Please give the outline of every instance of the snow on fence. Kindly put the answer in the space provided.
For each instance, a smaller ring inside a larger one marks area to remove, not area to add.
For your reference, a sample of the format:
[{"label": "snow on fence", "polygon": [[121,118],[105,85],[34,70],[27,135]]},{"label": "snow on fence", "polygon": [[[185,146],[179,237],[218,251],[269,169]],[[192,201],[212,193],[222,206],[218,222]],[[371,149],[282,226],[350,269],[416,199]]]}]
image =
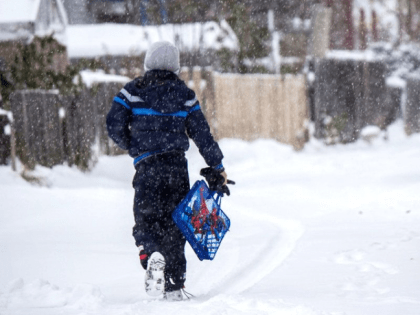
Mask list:
[{"label": "snow on fence", "polygon": [[302,148],[306,140],[307,105],[305,80],[303,76],[253,75],[222,74],[214,72],[204,71],[195,67],[190,76],[186,73],[181,73],[181,77],[186,81],[190,80],[190,85],[196,92],[214,134],[217,139],[226,138],[237,138],[245,140],[254,140],[260,138],[275,139],[283,143],[292,145],[297,149]]},{"label": "snow on fence", "polygon": [[314,103],[315,137],[325,139],[330,143],[355,141],[359,136],[362,129],[367,126],[374,125],[384,129],[397,118],[401,100],[402,89],[386,85],[386,66],[383,62],[352,58],[348,59],[332,58],[326,58],[317,61],[315,67],[315,90]]}]

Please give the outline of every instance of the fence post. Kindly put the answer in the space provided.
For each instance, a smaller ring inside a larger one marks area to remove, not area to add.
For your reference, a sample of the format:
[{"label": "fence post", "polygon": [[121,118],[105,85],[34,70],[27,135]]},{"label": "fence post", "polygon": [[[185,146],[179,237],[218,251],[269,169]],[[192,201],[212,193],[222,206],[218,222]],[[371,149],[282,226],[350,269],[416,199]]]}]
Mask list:
[{"label": "fence post", "polygon": [[111,82],[107,83],[100,83],[95,89],[91,89],[91,93],[97,93],[91,98],[94,100],[96,111],[95,118],[95,131],[100,151],[100,153],[108,155],[114,155],[123,153],[125,151],[118,148],[118,147],[108,136],[106,125],[106,117],[112,105],[113,98],[118,92],[122,88],[122,84],[118,83]]},{"label": "fence post", "polygon": [[59,115],[59,98],[58,91],[40,91],[42,94],[43,114],[42,118],[44,127],[44,134],[43,141],[45,144],[45,166],[50,167],[64,163],[63,145],[61,127]]},{"label": "fence post", "polygon": [[11,135],[11,162],[12,170],[15,171],[17,170],[16,165],[16,143],[15,128],[13,118],[11,122],[10,121]]},{"label": "fence post", "polygon": [[310,40],[310,51],[313,56],[317,58],[321,58],[324,57],[329,48],[330,40],[330,29],[332,13],[332,8],[327,8],[322,5],[315,5],[313,11],[312,21],[313,25],[313,29]]},{"label": "fence post", "polygon": [[276,84],[276,105],[273,114],[276,118],[275,131],[275,139],[280,142],[285,142],[284,135],[284,122],[283,124],[285,114],[284,113],[284,101],[285,103],[284,90],[283,77],[280,76]]},{"label": "fence post", "polygon": [[315,137],[326,139],[328,143],[334,143],[338,141],[345,142],[350,142],[357,139],[358,131],[358,126],[356,126],[356,118],[359,112],[364,110],[364,103],[360,94],[363,84],[363,68],[359,67],[361,63],[353,60],[322,59],[316,63],[315,100]]},{"label": "fence post", "polygon": [[382,62],[372,62],[363,62],[363,80],[364,84],[363,89],[363,104],[357,115],[355,123],[359,132],[364,126],[372,125],[376,125],[384,128],[384,123],[386,119],[386,106],[387,90],[385,81],[386,65]]},{"label": "fence post", "polygon": [[216,109],[215,102],[215,91],[214,82],[213,71],[211,67],[207,67],[204,72],[204,79],[206,83],[206,86],[203,92],[203,100],[204,98],[203,104],[204,102],[202,109],[205,116],[210,126],[213,136],[217,133],[216,127],[215,114]]},{"label": "fence post", "polygon": [[201,67],[193,67],[192,77],[193,83],[193,89],[195,93],[198,100],[199,100],[200,104],[203,104],[203,96],[201,84],[202,77],[201,76]]},{"label": "fence post", "polygon": [[295,106],[298,108],[295,110],[296,116],[295,129],[294,134],[295,138],[295,142],[294,149],[299,150],[303,149],[304,145],[309,139],[309,132],[308,127],[306,124],[309,120],[309,112],[307,94],[307,87],[305,78],[302,76],[298,76],[295,81],[297,86],[295,96],[296,94],[296,99]]},{"label": "fence post", "polygon": [[221,139],[220,132],[219,112],[220,104],[220,95],[221,93],[219,84],[220,78],[220,77],[219,73],[215,72],[214,72],[212,76],[214,96],[214,102],[213,104],[214,108],[213,112],[214,126],[213,124],[214,130],[214,136],[217,140]]},{"label": "fence post", "polygon": [[179,77],[181,80],[185,82],[187,86],[188,86],[188,85],[190,78],[190,71],[188,67],[182,67],[180,70]]},{"label": "fence post", "polygon": [[66,95],[61,97],[62,106],[65,112],[65,116],[64,116],[62,124],[63,128],[63,145],[64,151],[67,161],[70,167],[75,164],[75,160],[76,142],[75,138],[76,134],[73,122],[75,114],[75,96]]},{"label": "fence post", "polygon": [[[9,122],[9,120],[7,116],[7,112],[2,112],[2,110],[0,107],[0,165],[6,165],[7,163],[7,159],[10,155],[10,135],[6,135],[5,128],[8,124],[10,126],[11,122]],[[1,97],[0,100],[1,102]]]},{"label": "fence post", "polygon": [[16,142],[16,154],[20,159],[23,165],[27,168],[34,168],[35,164],[30,154],[30,143],[28,126],[27,109],[26,99],[25,95],[23,91],[15,91],[10,96],[10,100],[12,115],[13,115],[15,136]]},{"label": "fence post", "polygon": [[63,103],[66,109],[65,126],[65,137],[67,140],[67,145],[65,145],[69,165],[76,165],[83,170],[87,170],[91,167],[92,147],[95,137],[95,125],[92,121],[93,113],[93,102],[87,90],[83,90],[79,95],[76,95],[63,97]]},{"label": "fence post", "polygon": [[407,135],[411,135],[411,134],[420,132],[420,78],[412,76],[407,79],[407,98],[405,106],[403,113],[403,117],[405,126],[405,131]]}]

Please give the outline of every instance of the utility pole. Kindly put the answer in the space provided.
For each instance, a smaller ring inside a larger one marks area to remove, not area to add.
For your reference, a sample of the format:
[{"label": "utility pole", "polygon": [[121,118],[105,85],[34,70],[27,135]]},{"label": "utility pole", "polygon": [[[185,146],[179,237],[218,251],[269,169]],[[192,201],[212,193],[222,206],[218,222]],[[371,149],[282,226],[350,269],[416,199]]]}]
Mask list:
[{"label": "utility pole", "polygon": [[271,8],[268,12],[267,16],[268,20],[268,29],[270,33],[271,37],[271,49],[272,47],[271,58],[274,66],[274,70],[276,74],[280,74],[281,66],[280,44],[280,36],[279,32],[275,30],[275,26],[274,19],[275,19],[274,12]]}]

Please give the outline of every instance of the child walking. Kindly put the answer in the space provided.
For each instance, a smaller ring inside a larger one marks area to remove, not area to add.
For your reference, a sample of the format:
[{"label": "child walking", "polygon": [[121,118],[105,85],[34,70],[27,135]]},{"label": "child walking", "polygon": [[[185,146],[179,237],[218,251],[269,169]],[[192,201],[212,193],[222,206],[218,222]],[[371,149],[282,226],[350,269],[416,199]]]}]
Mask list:
[{"label": "child walking", "polygon": [[133,181],[135,192],[133,212],[135,221],[133,235],[139,251],[141,266],[146,269],[145,288],[147,293],[154,296],[164,295],[167,300],[182,300],[182,291],[186,277],[185,238],[172,220],[172,212],[188,192],[190,188],[189,177],[185,152],[189,147],[189,137],[195,142],[208,167],[200,171],[208,182],[211,190],[229,194],[227,178],[222,162],[223,154],[211,134],[209,126],[202,112],[194,92],[177,76],[180,68],[178,49],[168,41],[155,42],[146,53],[144,65],[145,72],[144,77],[137,78],[127,84],[116,96],[107,117],[107,127],[109,136],[120,148],[127,150],[133,159],[136,171]]}]

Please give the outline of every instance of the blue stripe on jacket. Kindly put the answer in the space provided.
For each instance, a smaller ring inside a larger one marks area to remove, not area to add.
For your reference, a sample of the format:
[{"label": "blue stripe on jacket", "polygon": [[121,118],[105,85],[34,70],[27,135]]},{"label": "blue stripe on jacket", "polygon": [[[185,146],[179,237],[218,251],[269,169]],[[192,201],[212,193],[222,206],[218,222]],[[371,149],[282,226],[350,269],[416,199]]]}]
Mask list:
[{"label": "blue stripe on jacket", "polygon": [[158,150],[147,152],[139,156],[134,159],[133,164],[135,165],[142,160],[146,158],[156,154],[162,153],[164,152],[163,148],[162,150]]},{"label": "blue stripe on jacket", "polygon": [[194,106],[188,111],[181,111],[170,113],[161,113],[152,109],[148,108],[130,108],[130,106],[122,99],[118,97],[114,97],[114,101],[122,105],[128,109],[131,109],[134,115],[158,116],[167,116],[184,117],[184,118],[188,116],[188,114],[198,110],[200,110],[200,106],[201,105],[197,104]]},{"label": "blue stripe on jacket", "polygon": [[189,111],[189,113],[191,113],[195,111],[200,110],[200,106],[198,102],[197,105],[193,106]]},{"label": "blue stripe on jacket", "polygon": [[131,109],[124,100],[116,96],[115,98],[114,96],[114,102],[118,103],[122,105],[128,109],[131,110]]},{"label": "blue stripe on jacket", "polygon": [[181,111],[170,113],[161,113],[152,109],[148,108],[133,108],[132,111],[134,115],[156,116],[166,116],[185,117],[183,118],[187,117],[188,113],[187,111]]}]

